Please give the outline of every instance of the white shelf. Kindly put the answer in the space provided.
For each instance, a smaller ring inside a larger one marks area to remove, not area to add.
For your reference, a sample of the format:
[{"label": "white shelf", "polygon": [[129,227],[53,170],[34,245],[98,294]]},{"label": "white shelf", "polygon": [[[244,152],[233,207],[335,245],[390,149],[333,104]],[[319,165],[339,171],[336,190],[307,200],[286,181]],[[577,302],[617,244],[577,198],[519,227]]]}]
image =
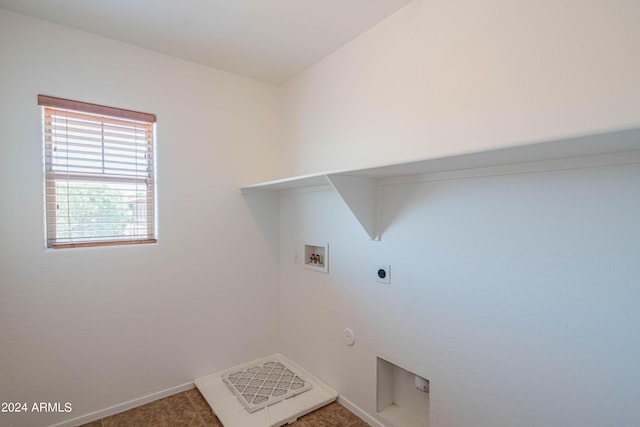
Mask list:
[{"label": "white shelf", "polygon": [[378,182],[383,179],[501,166],[523,163],[538,162],[634,151],[640,150],[640,128],[634,128],[542,142],[484,151],[467,153],[396,164],[390,164],[368,168],[339,170],[293,177],[253,184],[241,188],[243,195],[258,191],[278,191],[331,185],[345,202],[371,239],[379,241],[381,232],[378,228],[377,220],[378,192]]}]

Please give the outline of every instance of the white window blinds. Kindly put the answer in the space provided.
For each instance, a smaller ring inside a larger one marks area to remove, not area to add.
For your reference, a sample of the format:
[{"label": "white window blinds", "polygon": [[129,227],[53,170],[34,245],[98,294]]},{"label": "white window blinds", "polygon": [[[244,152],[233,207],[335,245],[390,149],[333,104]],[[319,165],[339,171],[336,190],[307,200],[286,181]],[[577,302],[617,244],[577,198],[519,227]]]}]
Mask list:
[{"label": "white window blinds", "polygon": [[46,233],[47,246],[53,248],[155,242],[154,175],[153,135],[155,115],[39,95],[38,104],[43,107],[44,155],[45,161]]}]

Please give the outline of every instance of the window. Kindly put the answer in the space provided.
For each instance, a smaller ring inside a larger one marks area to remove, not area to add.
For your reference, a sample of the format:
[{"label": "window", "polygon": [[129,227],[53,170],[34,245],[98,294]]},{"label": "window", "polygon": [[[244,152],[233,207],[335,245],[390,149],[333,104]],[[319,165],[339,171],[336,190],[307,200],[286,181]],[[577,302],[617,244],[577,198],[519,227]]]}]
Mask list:
[{"label": "window", "polygon": [[37,104],[43,107],[43,121],[45,173],[46,235],[47,247],[54,248],[155,242],[154,177],[154,162],[153,147],[155,115],[40,95]]}]

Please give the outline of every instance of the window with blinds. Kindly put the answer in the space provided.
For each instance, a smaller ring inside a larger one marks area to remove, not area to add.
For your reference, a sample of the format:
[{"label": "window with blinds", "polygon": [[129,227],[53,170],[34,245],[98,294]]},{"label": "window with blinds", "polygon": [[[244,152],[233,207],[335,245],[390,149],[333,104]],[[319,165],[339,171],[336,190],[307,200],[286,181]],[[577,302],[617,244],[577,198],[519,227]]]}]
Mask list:
[{"label": "window with blinds", "polygon": [[47,247],[55,248],[156,242],[155,232],[154,185],[154,157],[153,150],[155,115],[40,95],[37,102],[43,109],[44,156],[45,160],[46,233]]}]

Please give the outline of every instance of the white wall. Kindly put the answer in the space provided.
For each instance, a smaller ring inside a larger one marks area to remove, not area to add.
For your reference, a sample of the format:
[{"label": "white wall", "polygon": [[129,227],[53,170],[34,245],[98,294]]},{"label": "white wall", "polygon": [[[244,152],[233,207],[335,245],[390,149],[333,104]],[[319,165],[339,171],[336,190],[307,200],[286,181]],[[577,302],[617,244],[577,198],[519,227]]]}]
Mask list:
[{"label": "white wall", "polygon": [[[370,413],[375,413],[375,357],[379,355],[432,380],[432,424],[439,426],[638,425],[639,341],[635,332],[639,249],[637,165],[385,186],[384,241],[370,242],[336,195],[330,192],[286,194],[279,205],[255,195],[242,200],[236,186],[289,174],[417,159],[636,125],[640,108],[638,3],[632,0],[543,2],[525,1],[447,2],[438,0],[413,3],[280,88],[241,78],[0,10],[0,370],[0,401],[71,401],[73,414],[1,416],[2,425],[43,426],[187,382],[202,374],[281,349]],[[44,251],[40,117],[35,96],[40,93],[151,112],[158,115],[159,245]],[[331,243],[331,273],[325,276],[293,265],[293,252],[306,241]],[[370,266],[391,263],[393,286],[374,285]],[[250,318],[227,302],[250,294]],[[356,347],[342,345],[341,330],[349,325],[357,332]],[[282,157],[277,158],[281,107],[283,115]],[[280,273],[280,315],[268,305],[276,302]],[[280,272],[274,261],[280,239]]]},{"label": "white wall", "polygon": [[336,169],[369,166],[539,141],[639,125],[640,95],[640,51],[638,47],[640,2],[633,0],[566,0],[562,1],[504,0],[475,1],[419,0],[410,4],[283,86],[284,142],[283,146],[284,176]]},{"label": "white wall", "polygon": [[[284,352],[336,388],[340,394],[370,414],[375,414],[375,364],[377,355],[431,380],[431,425],[440,427],[493,426],[639,426],[640,341],[636,327],[639,323],[640,227],[639,166],[635,165],[572,169],[572,163],[557,163],[550,172],[516,173],[512,170],[492,176],[383,186],[382,242],[369,241],[349,211],[334,192],[287,193],[281,197],[281,339]],[[640,26],[638,1],[471,1],[419,0],[409,5],[282,86],[283,124],[283,176],[422,159],[640,126]],[[310,272],[293,263],[293,253],[306,242],[330,242],[330,275]],[[373,278],[377,264],[392,264],[392,286],[377,285]],[[358,338],[352,349],[342,344],[342,329],[352,327]]]},{"label": "white wall", "polygon": [[[277,204],[261,204],[258,218],[236,190],[239,184],[273,177],[277,171],[276,145],[279,131],[278,88],[58,26],[0,10],[0,253],[0,401],[72,402],[72,414],[0,415],[0,426],[46,426],[191,381],[197,376],[278,351],[277,277],[277,228],[259,227],[257,221],[277,222]],[[35,99],[39,93],[154,113],[158,116],[157,152],[159,244],[130,247],[56,250],[44,250],[41,115]]]},{"label": "white wall", "polygon": [[[430,427],[640,426],[639,398],[640,322],[638,278],[640,274],[640,191],[640,154],[636,153],[633,164],[608,166],[573,169],[571,163],[557,163],[547,172],[493,174],[476,178],[477,170],[464,179],[447,179],[382,186],[382,241],[371,241],[337,195],[331,191],[285,193],[281,197],[281,298],[282,346],[285,353],[337,389],[342,396],[375,417],[376,359],[377,355],[431,380]],[[294,262],[294,254],[304,243],[330,242],[329,275],[306,270]],[[391,264],[391,286],[374,283],[376,265]],[[356,343],[352,348],[342,344],[342,330],[349,326],[356,333]]]}]

